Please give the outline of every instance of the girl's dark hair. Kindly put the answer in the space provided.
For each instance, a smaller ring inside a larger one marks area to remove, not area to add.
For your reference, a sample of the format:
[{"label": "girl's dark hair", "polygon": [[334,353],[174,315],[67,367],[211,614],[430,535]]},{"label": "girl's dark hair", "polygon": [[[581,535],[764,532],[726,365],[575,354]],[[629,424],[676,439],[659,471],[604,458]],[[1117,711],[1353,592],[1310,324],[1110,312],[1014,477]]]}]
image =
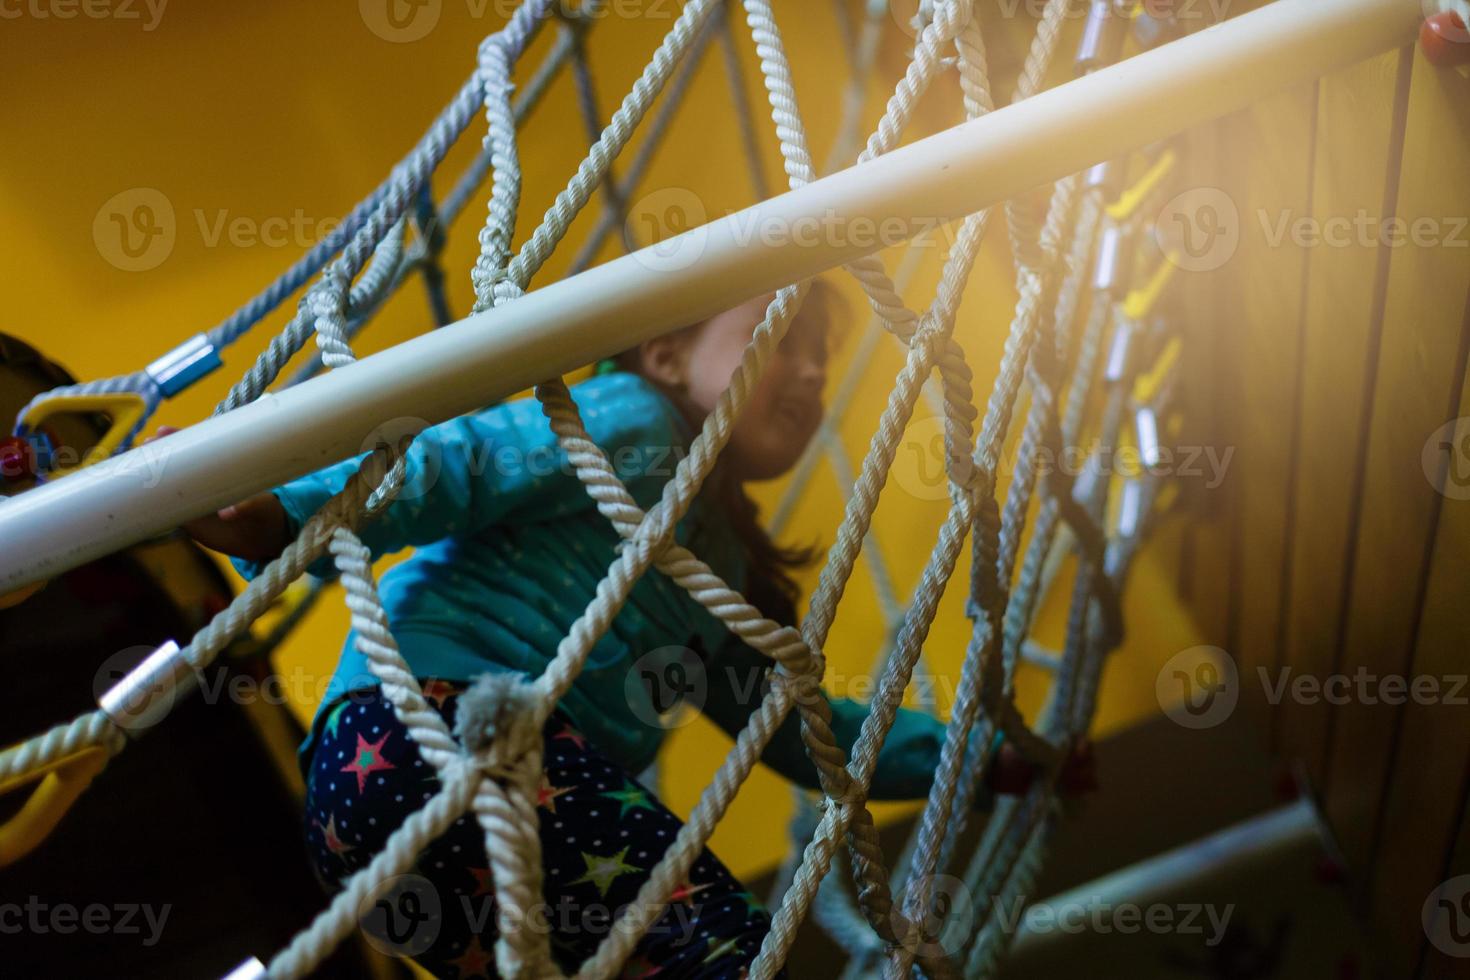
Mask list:
[{"label": "girl's dark hair", "polygon": [[743,547],[747,566],[747,575],[744,592],[745,598],[767,618],[784,625],[796,626],[796,604],[801,592],[792,573],[813,563],[821,552],[816,543],[802,547],[783,547],[772,539],[759,518],[759,508],[740,482],[730,477],[729,468],[717,462],[710,487],[721,513],[727,517]]}]

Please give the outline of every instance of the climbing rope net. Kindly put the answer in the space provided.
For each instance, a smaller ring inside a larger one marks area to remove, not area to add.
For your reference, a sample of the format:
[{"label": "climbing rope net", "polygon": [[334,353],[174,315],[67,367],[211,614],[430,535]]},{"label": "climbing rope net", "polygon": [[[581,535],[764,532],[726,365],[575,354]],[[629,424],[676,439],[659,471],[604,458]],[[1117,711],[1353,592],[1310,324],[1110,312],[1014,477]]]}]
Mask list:
[{"label": "climbing rope net", "polygon": [[[1038,464],[1045,450],[1056,460],[1092,425],[1097,454],[1129,435],[1147,460],[1169,406],[1178,344],[1150,311],[1169,266],[1130,294],[1137,218],[1162,185],[1172,151],[1165,151],[1136,188],[1117,199],[1118,163],[1057,181],[1048,197],[1003,207],[1019,295],[994,387],[982,414],[954,328],[962,295],[993,214],[984,210],[959,221],[932,301],[916,310],[901,297],[918,259],[911,248],[894,278],[871,256],[846,265],[868,299],[872,316],[832,400],[829,419],[841,419],[882,337],[891,336],[904,358],[865,455],[855,467],[829,420],[803,458],[774,520],[778,532],[824,457],[847,496],[842,521],[799,629],[768,620],[672,535],[717,460],[746,399],[807,292],[805,281],[778,290],[727,388],[654,508],[641,510],[586,431],[564,378],[538,383],[533,392],[582,484],[625,544],[540,677],[501,677],[489,727],[455,735],[428,702],[395,643],[358,528],[390,503],[406,479],[405,444],[380,445],[282,553],[184,647],[160,650],[101,699],[101,707],[0,754],[0,783],[43,771],[80,752],[120,753],[141,716],[165,713],[182,678],[206,667],[324,553],[336,562],[361,651],[442,787],[274,960],[243,966],[237,975],[304,976],[354,928],[361,903],[460,816],[473,812],[485,835],[497,908],[496,966],[503,976],[560,976],[545,931],[530,927],[543,890],[537,815],[542,726],[643,574],[656,567],[773,663],[769,690],[633,903],[575,975],[612,977],[663,912],[780,723],[794,709],[822,790],[800,794],[793,851],[778,875],[772,926],[750,974],[769,978],[785,960],[801,923],[811,914],[850,952],[848,975],[990,976],[1011,937],[994,911],[1029,897],[1061,811],[1055,780],[1073,739],[1088,729],[1104,657],[1121,639],[1120,588],[1164,485],[1148,470],[1115,484],[1095,467],[1078,478]],[[420,274],[439,324],[450,320],[438,258],[444,231],[490,178],[489,208],[472,274],[477,312],[517,301],[596,193],[605,209],[571,266],[576,273],[625,222],[626,208],[709,42],[719,40],[758,182],[755,138],[723,0],[690,0],[605,127],[582,46],[596,0],[570,13],[551,0],[528,0],[480,46],[477,69],[416,147],[329,237],[228,320],[140,372],[50,391],[26,409],[60,396],[129,392],[143,397],[147,414],[304,285],[294,317],[215,409],[224,414],[261,396],[312,338],[318,354],[284,384],[353,362],[352,340],[401,284]],[[922,645],[968,538],[972,553],[967,612],[973,624],[932,789],[907,847],[889,867],[866,799],[877,756],[921,661]],[[901,602],[882,553],[867,534],[880,493],[920,398],[942,419],[949,507],[911,599]],[[920,4],[911,58],[855,165],[895,149],[924,92],[953,69],[968,119],[995,108],[975,0]],[[849,759],[837,743],[824,697],[825,643],[851,573],[866,555],[888,628],[875,698]],[[517,250],[512,242],[521,189],[517,126],[568,65],[575,78],[592,146],[537,228]],[[816,179],[785,50],[768,0],[742,0],[791,188]],[[1024,795],[999,801],[976,851],[961,868],[957,847],[999,731],[1044,773]],[[846,39],[856,84],[846,103],[833,165],[855,156],[862,82],[873,71],[888,5],[873,1]],[[1048,0],[1018,78],[1015,100],[1036,94],[1052,63],[1072,0]],[[1048,651],[1029,638],[1037,610],[1066,555],[1076,555],[1064,649]],[[429,178],[479,110],[489,121],[484,149],[442,201],[432,199]],[[1052,673],[1049,701],[1033,725],[1016,708],[1015,677],[1023,659]],[[517,96],[510,76],[537,32],[551,22],[559,35]],[[1079,65],[1088,70],[1106,61],[1105,25],[1089,24]],[[620,180],[611,169],[663,91],[667,93]],[[1004,446],[1016,435],[1010,484],[999,486]],[[953,881],[971,897],[966,916],[953,914]],[[845,853],[854,889],[829,872]]]}]

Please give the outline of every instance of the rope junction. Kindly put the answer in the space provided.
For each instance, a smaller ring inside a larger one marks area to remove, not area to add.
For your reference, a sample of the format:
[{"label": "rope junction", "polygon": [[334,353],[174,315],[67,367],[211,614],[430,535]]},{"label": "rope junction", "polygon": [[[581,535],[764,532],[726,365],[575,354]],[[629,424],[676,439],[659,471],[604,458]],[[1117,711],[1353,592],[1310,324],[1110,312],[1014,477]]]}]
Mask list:
[{"label": "rope junction", "polygon": [[[111,757],[167,711],[191,673],[205,668],[323,554],[335,560],[360,648],[442,787],[282,952],[236,975],[305,976],[356,926],[361,902],[460,816],[472,811],[484,832],[497,902],[496,969],[505,977],[560,977],[546,934],[526,925],[542,896],[536,801],[542,763],[539,730],[642,575],[655,566],[773,663],[771,688],[639,894],[576,977],[612,977],[666,907],[779,724],[795,708],[822,792],[799,792],[792,847],[772,897],[773,925],[750,974],[770,978],[787,957],[799,926],[810,914],[851,953],[846,976],[992,976],[1011,938],[995,912],[1028,898],[1063,810],[1055,791],[1061,761],[1092,718],[1103,660],[1122,638],[1119,597],[1130,562],[1169,487],[1147,470],[1115,486],[1101,459],[1126,437],[1150,460],[1172,407],[1177,343],[1151,309],[1171,266],[1161,253],[1148,287],[1130,290],[1142,222],[1173,164],[1167,150],[1134,193],[1120,195],[1127,160],[1058,181],[1045,198],[1004,207],[1018,298],[993,390],[981,412],[954,325],[972,267],[993,216],[988,209],[957,222],[933,300],[916,309],[902,299],[920,259],[912,245],[893,279],[875,256],[848,264],[872,311],[827,417],[842,419],[886,332],[904,358],[863,459],[852,461],[829,420],[809,448],[773,521],[778,534],[825,457],[847,499],[842,519],[800,630],[768,620],[673,536],[808,288],[799,282],[777,292],[721,399],[653,509],[642,511],[586,431],[564,378],[546,379],[533,391],[579,478],[625,544],[541,676],[500,682],[482,693],[487,721],[457,737],[430,706],[397,648],[358,529],[391,502],[405,479],[404,445],[381,445],[277,558],[183,648],[161,650],[102,699],[102,706],[0,754],[0,788],[56,771],[78,755]],[[215,409],[222,414],[261,397],[310,339],[317,352],[286,384],[353,362],[352,340],[397,289],[418,273],[436,324],[451,320],[439,258],[445,232],[489,178],[489,202],[472,276],[476,312],[517,301],[595,194],[604,210],[571,265],[580,271],[619,230],[631,246],[625,212],[710,42],[720,45],[737,108],[747,106],[725,0],[689,0],[621,104],[603,124],[583,45],[599,0],[568,14],[555,0],[525,0],[504,27],[481,42],[476,70],[416,146],[337,230],[227,320],[141,372],[49,391],[22,412],[57,397],[131,392],[146,406],[124,442],[130,442],[159,403],[218,364],[218,353],[306,286],[287,325]],[[877,756],[920,659],[939,601],[968,541],[973,556],[966,611],[973,623],[933,788],[905,851],[888,862],[866,799]],[[843,19],[852,79],[830,165],[867,162],[894,149],[935,79],[953,70],[970,120],[996,107],[975,0],[927,0],[918,7],[912,55],[873,132],[859,140],[863,84],[873,73],[888,4],[872,0],[859,25]],[[912,596],[903,601],[870,530],[875,507],[921,396],[942,422],[949,509]],[[827,636],[859,556],[868,563],[886,625],[877,693],[850,759],[837,745],[826,700],[800,695],[823,679]],[[572,71],[591,147],[568,183],[518,250],[512,240],[522,190],[516,131],[564,67]],[[768,0],[742,0],[790,188],[816,179],[784,44]],[[999,802],[977,851],[962,864],[956,850],[999,732],[1045,773],[1024,796]],[[1042,89],[1074,0],[1048,0],[1013,94],[1022,101]],[[1029,638],[1036,613],[1068,555],[1076,555],[1064,649],[1048,651]],[[435,202],[428,180],[479,111],[488,123],[483,150],[447,195]],[[1113,60],[1123,44],[1114,0],[1096,0],[1077,62],[1083,72]],[[1022,660],[1052,673],[1050,701],[1032,726],[1015,705],[1015,675]],[[539,30],[551,23],[558,33],[545,60],[517,92],[510,76]],[[1077,445],[1087,427],[1098,447],[1080,478],[1037,462]],[[621,178],[611,171],[659,95],[667,93]],[[765,194],[753,121],[742,108],[740,119],[757,192]],[[1000,482],[1003,451],[1014,434],[1016,466],[1007,487]],[[855,890],[830,871],[844,856]]]}]

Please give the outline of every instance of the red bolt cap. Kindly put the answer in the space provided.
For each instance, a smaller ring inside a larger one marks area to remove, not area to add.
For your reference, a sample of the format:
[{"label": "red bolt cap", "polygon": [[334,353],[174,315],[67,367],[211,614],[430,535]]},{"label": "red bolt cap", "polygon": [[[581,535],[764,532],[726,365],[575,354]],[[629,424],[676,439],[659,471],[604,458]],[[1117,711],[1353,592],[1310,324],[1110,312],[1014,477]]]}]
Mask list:
[{"label": "red bolt cap", "polygon": [[1421,27],[1420,42],[1427,58],[1433,64],[1440,67],[1455,67],[1470,64],[1470,32],[1459,15],[1452,11],[1445,11],[1427,18]]},{"label": "red bolt cap", "polygon": [[8,436],[0,440],[0,479],[18,480],[35,476],[35,456],[33,448],[27,440],[18,436]]}]

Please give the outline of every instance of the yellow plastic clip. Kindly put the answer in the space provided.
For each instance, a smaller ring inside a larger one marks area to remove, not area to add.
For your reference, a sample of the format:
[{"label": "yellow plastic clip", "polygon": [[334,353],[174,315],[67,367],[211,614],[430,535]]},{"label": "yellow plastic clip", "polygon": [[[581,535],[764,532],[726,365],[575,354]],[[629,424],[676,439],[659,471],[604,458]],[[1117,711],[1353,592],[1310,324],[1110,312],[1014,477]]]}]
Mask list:
[{"label": "yellow plastic clip", "polygon": [[1178,266],[1178,257],[1173,253],[1168,253],[1158,265],[1146,284],[1130,292],[1124,301],[1123,308],[1124,316],[1135,322],[1141,322],[1148,317],[1162,294],[1169,284]]},{"label": "yellow plastic clip", "polygon": [[48,581],[42,580],[5,594],[0,594],[0,611],[20,604],[45,587]]},{"label": "yellow plastic clip", "polygon": [[1170,338],[1154,365],[1145,373],[1140,375],[1134,384],[1133,397],[1135,404],[1147,405],[1153,402],[1179,360],[1182,346],[1179,338],[1175,336]]},{"label": "yellow plastic clip", "polygon": [[58,415],[76,413],[100,412],[110,416],[111,423],[106,433],[85,455],[78,465],[64,467],[55,465],[51,472],[56,477],[68,475],[110,456],[143,417],[147,405],[142,396],[131,392],[62,396],[44,400],[34,405],[22,420],[22,424],[32,430],[37,430],[44,421]]},{"label": "yellow plastic clip", "polygon": [[94,746],[65,757],[35,771],[15,776],[0,782],[0,794],[8,793],[34,782],[41,781],[20,810],[0,827],[0,867],[8,866],[24,857],[37,847],[50,835],[73,804],[108,761],[108,753],[104,748]]},{"label": "yellow plastic clip", "polygon": [[1163,152],[1140,180],[1127,190],[1114,202],[1108,205],[1106,210],[1109,217],[1118,222],[1125,221],[1132,217],[1157,188],[1172,172],[1177,162],[1177,155],[1171,148]]}]

